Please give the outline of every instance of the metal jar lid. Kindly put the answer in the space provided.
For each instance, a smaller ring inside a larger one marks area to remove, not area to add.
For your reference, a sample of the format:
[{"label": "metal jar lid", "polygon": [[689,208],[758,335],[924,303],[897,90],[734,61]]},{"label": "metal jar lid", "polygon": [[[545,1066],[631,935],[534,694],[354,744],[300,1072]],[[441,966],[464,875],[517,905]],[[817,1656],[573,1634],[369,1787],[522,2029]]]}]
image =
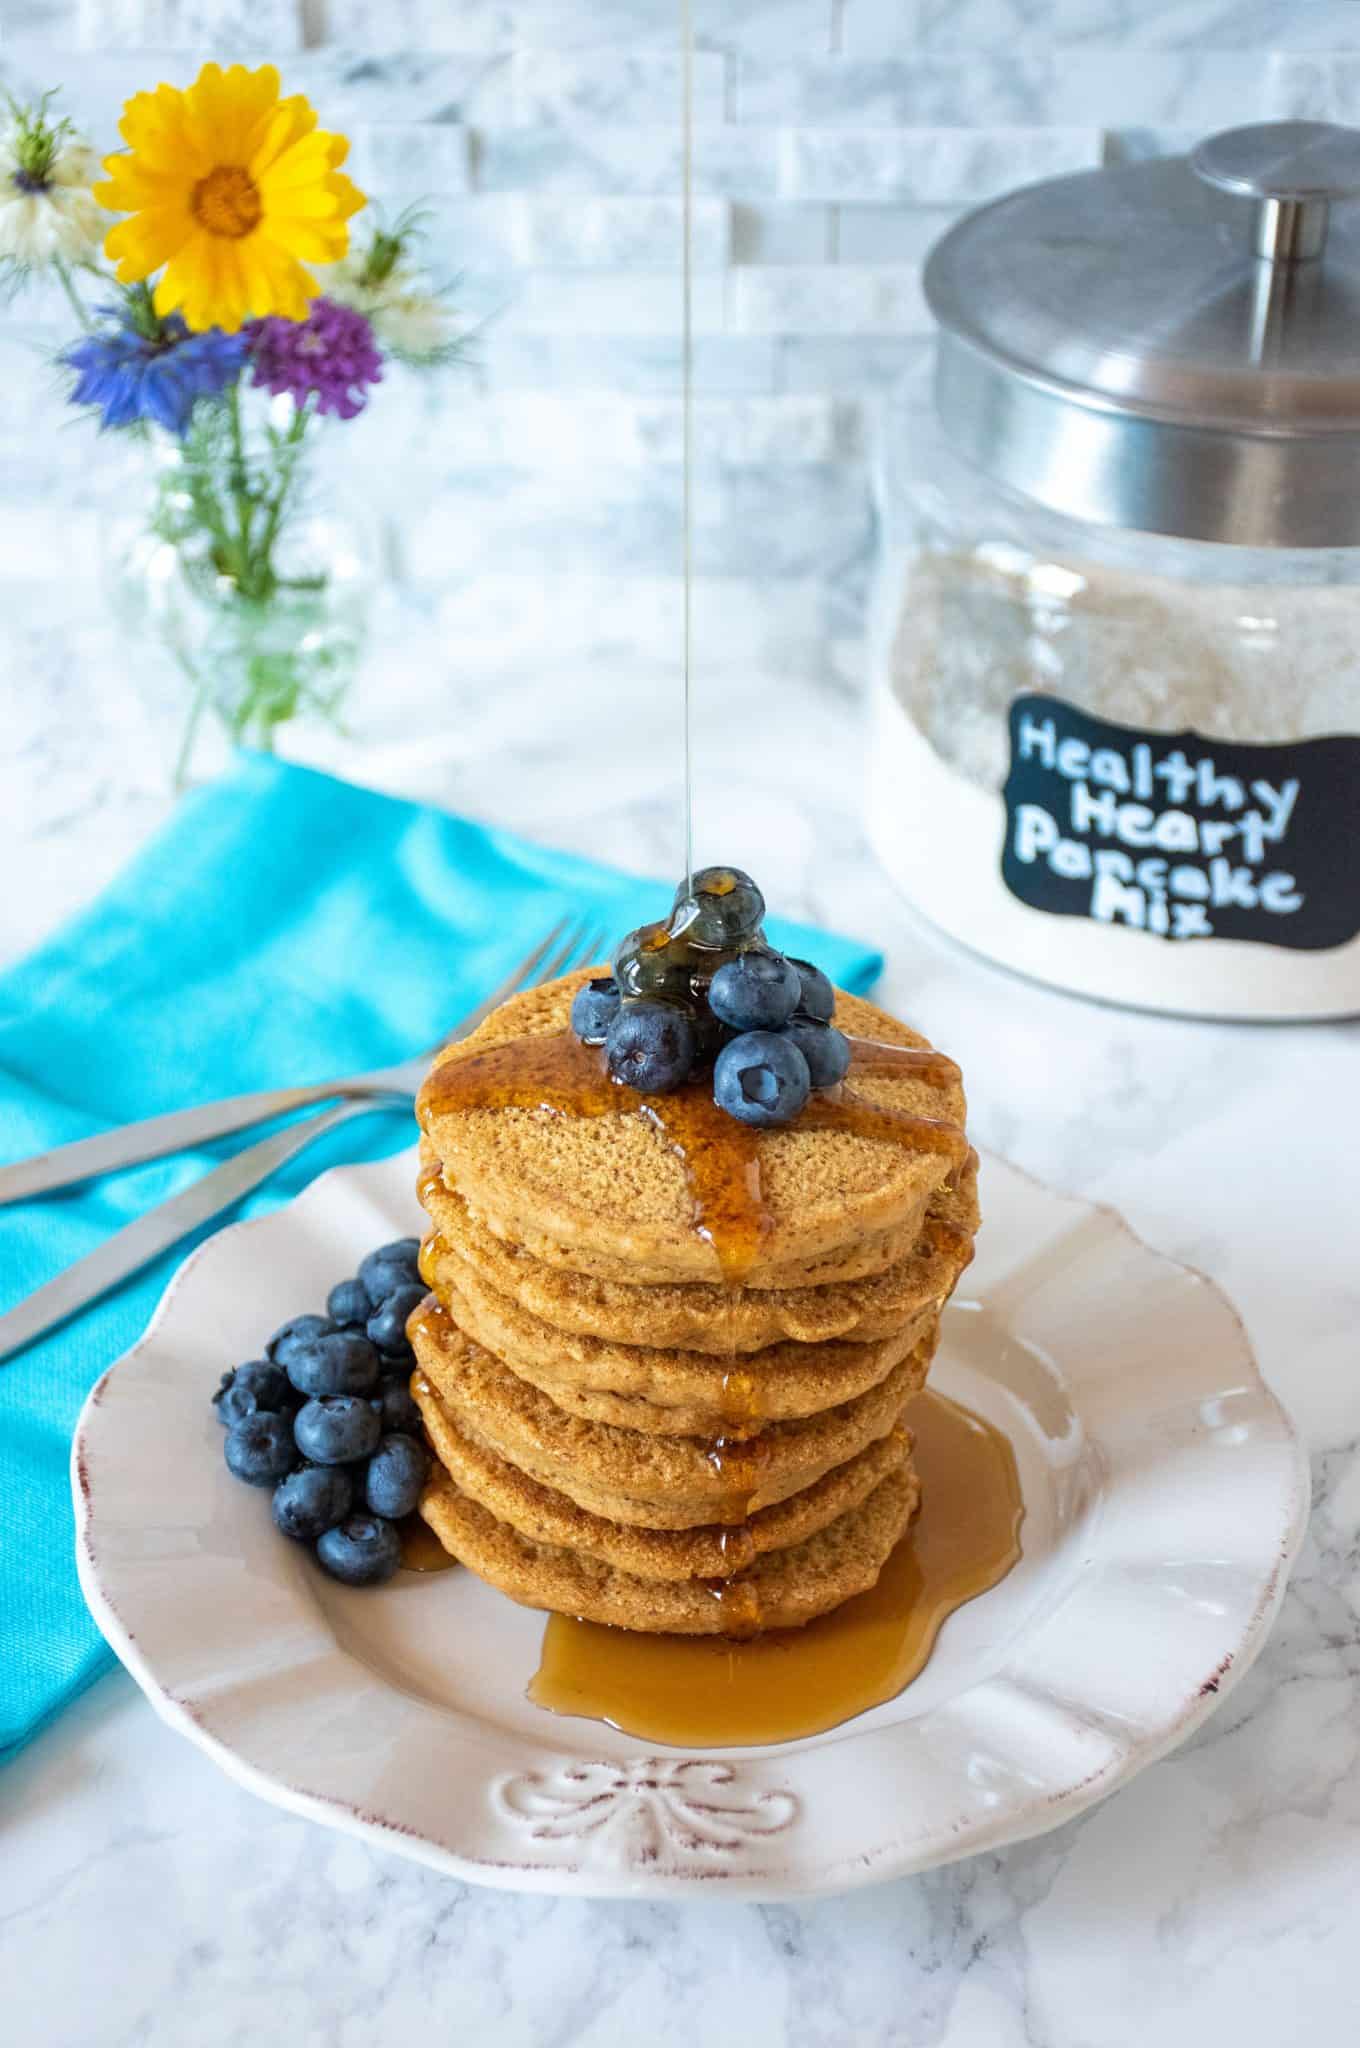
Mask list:
[{"label": "metal jar lid", "polygon": [[1301,548],[1360,544],[1360,207],[1341,204],[1360,195],[1360,130],[1309,121],[1237,128],[1201,143],[1191,155],[1107,168],[1030,185],[963,218],[935,246],[925,270],[925,290],[941,329],[936,378],[936,411],[956,451],[997,481],[1071,517],[1154,533],[1240,545]]}]

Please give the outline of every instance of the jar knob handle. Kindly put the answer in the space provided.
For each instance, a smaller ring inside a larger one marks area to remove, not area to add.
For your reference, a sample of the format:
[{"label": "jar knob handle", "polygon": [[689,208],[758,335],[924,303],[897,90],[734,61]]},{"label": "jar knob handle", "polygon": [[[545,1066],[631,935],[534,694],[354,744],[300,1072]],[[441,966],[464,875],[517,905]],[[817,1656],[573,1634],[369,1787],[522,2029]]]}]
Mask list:
[{"label": "jar knob handle", "polygon": [[1325,245],[1332,203],[1360,195],[1360,130],[1330,122],[1292,121],[1249,125],[1222,132],[1200,142],[1190,156],[1191,167],[1203,181],[1226,192],[1256,200],[1255,247],[1259,258],[1272,263],[1301,263],[1319,259]]}]

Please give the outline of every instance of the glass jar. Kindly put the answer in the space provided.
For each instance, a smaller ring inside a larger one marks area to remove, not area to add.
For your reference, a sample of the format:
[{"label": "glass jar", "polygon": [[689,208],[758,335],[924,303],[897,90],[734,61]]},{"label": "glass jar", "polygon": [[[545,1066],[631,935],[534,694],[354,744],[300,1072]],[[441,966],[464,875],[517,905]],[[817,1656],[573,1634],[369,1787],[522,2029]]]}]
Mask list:
[{"label": "glass jar", "polygon": [[[1180,379],[1176,405],[1160,402],[1169,446],[1149,449],[1155,406],[1057,381],[1037,342],[1023,372],[1034,381],[1008,413],[1017,358],[985,364],[986,335],[946,331],[932,417],[900,400],[887,414],[879,487],[882,557],[873,620],[869,827],[880,857],[915,905],[944,930],[1006,966],[1088,996],[1187,1014],[1288,1019],[1360,1011],[1360,881],[1351,848],[1360,814],[1360,456],[1354,419],[1329,431],[1312,466],[1309,448],[1266,448],[1278,488],[1252,490],[1260,428],[1225,497],[1215,495],[1206,464],[1233,478],[1233,437],[1247,438],[1242,420],[1187,409],[1196,352],[1154,303],[1146,359]],[[1127,239],[1131,199],[1159,206],[1191,194],[1191,216],[1221,224],[1184,159],[1142,188],[1118,187],[1111,209]],[[1080,204],[1096,219],[1105,203],[1101,171],[1018,195],[1050,236],[1057,188],[1085,185]],[[970,276],[967,220],[940,247],[954,260],[931,296],[956,319]],[[1332,504],[1321,473],[1349,453],[1355,490],[1349,509]],[[1264,258],[1247,253],[1243,293],[1260,297]],[[1308,334],[1311,400],[1319,394],[1317,320]],[[1332,529],[1345,544],[1289,546]],[[1249,356],[1232,406],[1253,391]],[[979,290],[996,290],[996,269],[981,265]],[[1126,523],[1121,515],[1159,520],[1159,532]],[[1279,353],[1256,361],[1265,381]],[[1228,287],[1220,265],[1215,313]],[[1120,385],[1138,383],[1126,360]]]},{"label": "glass jar", "polygon": [[[153,445],[154,477],[149,517],[113,522],[105,538],[105,579],[114,611],[129,631],[157,639],[170,656],[184,688],[172,777],[178,789],[191,778],[210,712],[228,743],[272,752],[280,730],[304,719],[337,729],[364,653],[374,584],[372,539],[355,521],[295,509],[279,521],[270,541],[268,578],[251,589],[222,569],[213,535],[198,516],[180,445],[162,438]],[[158,724],[170,717],[160,679],[150,679]]]}]

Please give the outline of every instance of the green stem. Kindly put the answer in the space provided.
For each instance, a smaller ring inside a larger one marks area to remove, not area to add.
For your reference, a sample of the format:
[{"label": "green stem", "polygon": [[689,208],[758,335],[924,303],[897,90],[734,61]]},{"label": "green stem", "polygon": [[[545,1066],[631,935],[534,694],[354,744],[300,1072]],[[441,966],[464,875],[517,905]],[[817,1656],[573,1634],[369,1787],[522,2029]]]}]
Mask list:
[{"label": "green stem", "polygon": [[278,484],[258,545],[262,581],[272,587],[272,550],[277,537],[287,499],[291,489],[303,439],[310,416],[307,404],[298,405],[283,442]]},{"label": "green stem", "polygon": [[252,508],[249,485],[249,474],[246,460],[239,380],[230,386],[228,406],[231,438],[231,466],[229,484],[236,505],[240,568],[241,577],[248,575],[251,551]]},{"label": "green stem", "polygon": [[208,688],[207,676],[197,673],[182,651],[175,650],[175,659],[194,685],[194,695],[174,768],[173,786],[177,794],[182,792],[186,785],[189,767],[203,711],[207,702]]},{"label": "green stem", "polygon": [[76,317],[84,331],[91,332],[93,325],[91,318],[75,287],[73,279],[64,258],[54,254],[52,261],[54,270]]}]

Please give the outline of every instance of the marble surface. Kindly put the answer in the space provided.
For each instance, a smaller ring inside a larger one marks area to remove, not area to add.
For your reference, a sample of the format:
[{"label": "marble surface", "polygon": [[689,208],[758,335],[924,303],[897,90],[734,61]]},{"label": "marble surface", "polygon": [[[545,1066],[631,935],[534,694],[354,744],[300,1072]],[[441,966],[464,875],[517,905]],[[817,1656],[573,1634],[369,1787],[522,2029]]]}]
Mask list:
[{"label": "marble surface", "polygon": [[[1152,1245],[1210,1271],[1240,1306],[1266,1372],[1307,1433],[1318,1499],[1311,1535],[1272,1641],[1253,1672],[1194,1740],[1093,1813],[1039,1841],[843,1900],[787,1906],[596,1904],[494,1894],[450,1882],[257,1803],[157,1721],[122,1673],[106,1678],[0,1776],[0,1957],[7,2040],[51,2048],[221,2048],[263,2040],[328,2045],[451,2039],[508,2048],[704,2043],[705,2047],[1198,2048],[1207,2036],[1241,2048],[1346,2038],[1357,2007],[1354,1958],[1360,1937],[1360,1390],[1353,1218],[1360,1209],[1360,1116],[1353,1027],[1227,1028],[1134,1017],[1007,979],[917,924],[876,869],[861,840],[859,683],[789,584],[781,598],[732,585],[701,590],[697,851],[757,867],[779,907],[871,934],[888,953],[884,995],[964,1062],[978,1137],[1060,1187],[1117,1204]],[[355,708],[356,738],[302,749],[350,773],[658,873],[679,859],[674,587],[614,616],[584,582],[551,654],[510,593],[484,587],[390,613]],[[15,606],[31,691],[7,661],[11,745],[0,758],[0,867],[26,884],[0,893],[0,954],[11,955],[89,894],[167,810],[158,777],[176,712],[171,681],[121,647],[93,596],[57,607],[34,581]]]}]

